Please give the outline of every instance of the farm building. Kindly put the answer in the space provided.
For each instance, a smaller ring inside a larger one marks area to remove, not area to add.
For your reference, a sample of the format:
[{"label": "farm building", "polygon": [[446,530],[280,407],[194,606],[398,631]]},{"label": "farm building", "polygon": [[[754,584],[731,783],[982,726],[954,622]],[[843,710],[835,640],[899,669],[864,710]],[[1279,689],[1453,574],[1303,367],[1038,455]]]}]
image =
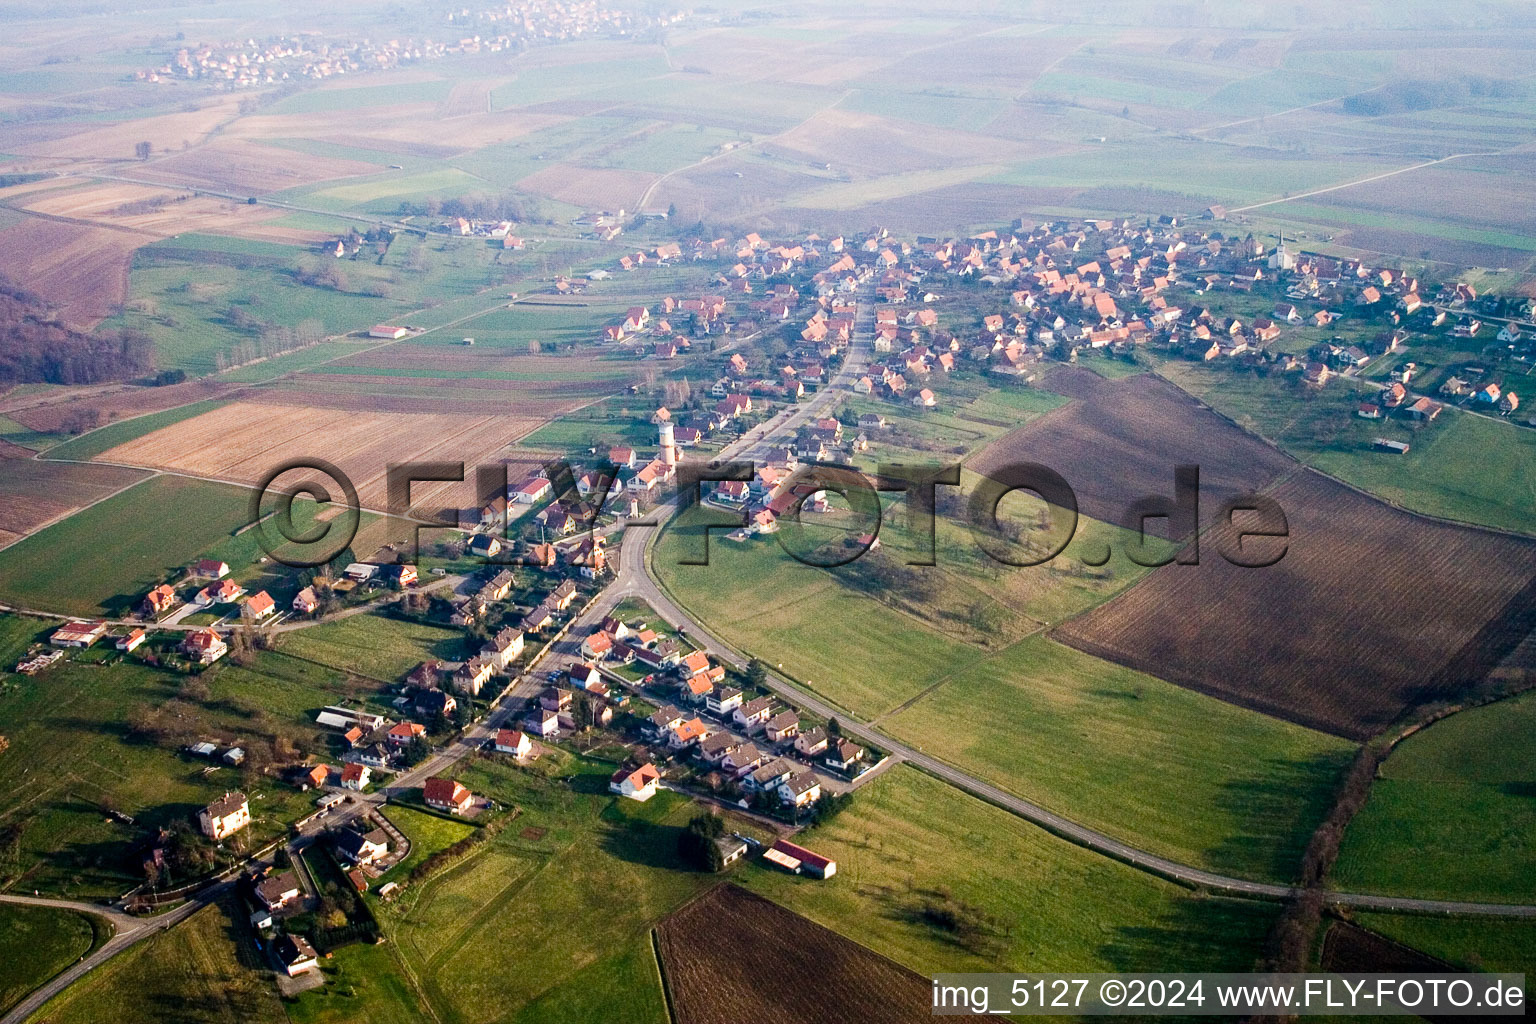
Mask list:
[{"label": "farm building", "polygon": [[409,332],[406,327],[394,325],[381,324],[373,326],[369,331],[369,337],[393,340],[398,340],[406,337]]},{"label": "farm building", "polygon": [[89,648],[107,632],[105,623],[97,621],[75,621],[67,624],[54,632],[50,638],[50,643],[55,647]]},{"label": "farm building", "polygon": [[795,874],[804,872],[821,879],[831,878],[836,872],[836,862],[787,840],[781,839],[773,844],[763,857]]}]

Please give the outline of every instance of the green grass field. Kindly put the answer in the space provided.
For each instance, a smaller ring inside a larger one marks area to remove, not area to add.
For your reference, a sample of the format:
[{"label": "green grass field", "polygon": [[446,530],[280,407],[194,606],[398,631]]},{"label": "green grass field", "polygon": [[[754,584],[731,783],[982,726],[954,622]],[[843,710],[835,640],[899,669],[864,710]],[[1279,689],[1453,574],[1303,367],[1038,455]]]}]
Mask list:
[{"label": "green grass field", "polygon": [[1529,738],[1536,725],[1536,694],[1528,694],[1455,714],[1404,741],[1386,760],[1365,807],[1354,819],[1344,839],[1332,881],[1340,888],[1440,898],[1527,903],[1536,900],[1536,761]]},{"label": "green grass field", "polygon": [[[1536,531],[1531,509],[1536,501],[1536,433],[1489,417],[1448,409],[1433,423],[1416,430],[1395,422],[1367,421],[1354,416],[1355,408],[1375,390],[1362,391],[1345,381],[1335,381],[1319,393],[1297,393],[1289,379],[1263,378],[1181,362],[1168,362],[1158,372],[1236,422],[1270,440],[1308,464],[1408,509],[1466,522],[1529,533]],[[1411,452],[1401,456],[1372,450],[1371,441],[1378,436],[1410,442]]]},{"label": "green grass field", "polygon": [[[859,792],[852,806],[828,824],[800,836],[797,841],[839,862],[837,876],[825,883],[793,876],[756,861],[735,873],[738,882],[925,975],[938,971],[1069,971],[1250,970],[1261,952],[1275,909],[1269,905],[1201,897],[1056,838],[1006,812],[962,794],[916,770],[902,765]],[[921,910],[925,900],[943,900],[945,894],[973,909],[966,916],[997,922],[971,938],[958,936],[927,923]],[[942,850],[964,851],[956,856],[935,855]]]},{"label": "green grass field", "polygon": [[644,805],[614,800],[605,789],[613,766],[554,751],[529,768],[510,767],[492,759],[469,762],[456,776],[473,790],[519,810],[516,820],[475,853],[380,908],[398,954],[418,980],[435,1016],[446,1023],[487,1019],[486,1006],[501,1006],[494,1019],[540,1020],[553,1011],[563,1020],[597,1023],[610,1020],[665,1023],[667,1016],[658,973],[650,953],[648,930],[663,916],[714,881],[710,877],[679,869],[675,857],[676,831],[694,813],[686,799],[665,792]]},{"label": "green grass field", "polygon": [[287,1017],[262,956],[254,947],[252,933],[235,907],[216,904],[200,911],[171,930],[158,933],[115,958],[49,1002],[36,1019],[59,1024],[100,1024],[107,1021],[173,1020],[187,1024],[285,1024]]},{"label": "green grass field", "polygon": [[282,653],[338,669],[389,680],[402,675],[422,661],[431,658],[447,660],[461,659],[465,654],[465,640],[459,631],[366,613],[283,635],[279,645]]},{"label": "green grass field", "polygon": [[56,459],[89,460],[112,448],[144,436],[155,431],[220,407],[226,403],[216,398],[109,424],[49,449],[49,457]]},{"label": "green grass field", "polygon": [[403,881],[408,877],[412,869],[431,855],[472,834],[475,827],[466,823],[452,821],[402,805],[391,805],[384,812],[385,816],[403,832],[411,843],[410,853],[381,877],[383,881]]},{"label": "green grass field", "polygon": [[[248,669],[222,663],[192,686],[181,676],[132,663],[105,664],[69,659],[31,678],[0,672],[0,716],[10,747],[0,762],[0,818],[22,829],[17,856],[0,871],[12,885],[75,898],[115,898],[144,879],[132,852],[158,828],[193,820],[196,810],[229,789],[244,788],[252,799],[252,838],[279,836],[290,822],[310,809],[312,798],[260,773],[259,765],[269,761],[278,740],[327,756],[311,712],[338,699],[369,694],[337,673],[265,653]],[[47,635],[37,620],[0,616],[0,664],[10,668],[34,639]],[[205,739],[241,744],[249,751],[247,768],[214,767],[179,753],[180,746]],[[133,827],[112,822],[103,811],[110,805],[135,818]]]},{"label": "green grass field", "polygon": [[1527,977],[1527,994],[1531,992],[1536,980],[1536,923],[1529,919],[1449,918],[1402,914],[1369,913],[1357,915],[1358,924],[1457,966],[1473,971],[1524,973]]},{"label": "green grass field", "polygon": [[[30,992],[56,975],[90,950],[96,939],[97,926],[83,914],[40,907],[6,904],[0,906],[0,1013],[5,1012]],[[109,926],[102,924],[103,932],[109,932]]]},{"label": "green grass field", "polygon": [[890,734],[1017,794],[1139,846],[1183,862],[1249,877],[1289,880],[1298,866],[1303,848],[1328,807],[1339,775],[1354,753],[1348,742],[1245,710],[1092,657],[1036,635],[979,663],[960,667],[913,706],[879,723]]},{"label": "green grass field", "polygon": [[[130,299],[123,313],[107,321],[109,325],[143,330],[155,340],[158,365],[200,375],[217,371],[220,357],[259,337],[260,328],[249,324],[294,327],[306,321],[317,321],[328,335],[356,330],[391,319],[411,308],[409,283],[398,283],[388,270],[366,260],[342,261],[348,291],[301,285],[292,272],[307,261],[318,263],[321,257],[298,247],[211,236],[186,235],[144,247],[136,253],[130,277]],[[234,320],[234,310],[250,320]]]},{"label": "green grass field", "polygon": [[[124,615],[165,572],[185,564],[247,523],[247,491],[240,487],[174,476],[156,476],[0,551],[0,597],[19,606],[82,615]],[[177,530],[151,528],[172,518],[179,524]]]},{"label": "green grass field", "polygon": [[284,1004],[289,1024],[347,1024],[364,1018],[372,1024],[416,1024],[426,1018],[422,1002],[410,978],[402,968],[392,944],[374,945],[362,943],[346,946],[334,952],[332,958],[322,963],[327,982],[323,987],[309,990]]}]

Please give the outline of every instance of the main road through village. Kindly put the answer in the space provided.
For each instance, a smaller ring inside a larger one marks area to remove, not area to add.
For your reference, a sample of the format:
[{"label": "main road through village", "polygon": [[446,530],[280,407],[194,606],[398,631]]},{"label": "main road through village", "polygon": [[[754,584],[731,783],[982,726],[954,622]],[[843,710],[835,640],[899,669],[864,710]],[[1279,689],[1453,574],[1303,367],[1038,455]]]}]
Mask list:
[{"label": "main road through village", "polygon": [[[540,662],[578,660],[580,641],[627,597],[643,598],[660,618],[721,661],[742,670],[750,658],[718,638],[675,601],[656,578],[651,558],[654,540],[682,502],[676,496],[659,504],[648,516],[626,523],[615,577],[572,624],[563,639],[545,648],[500,698],[487,716],[411,770],[393,777],[386,786],[307,824],[289,846],[304,846],[322,830],[367,814],[482,748],[499,730],[522,714],[529,700],[543,688]],[[1295,887],[1226,876],[1152,854],[994,786],[916,748],[902,744],[808,690],[769,671],[767,685],[773,693],[816,716],[837,718],[843,732],[889,752],[888,763],[907,762],[970,794],[1028,820],[1069,841],[1175,882],[1240,897],[1282,899],[1297,893]],[[93,913],[108,920],[115,931],[110,940],[27,997],[0,1019],[0,1024],[19,1024],[70,984],[144,938],[170,927],[232,890],[230,881],[211,882],[178,907],[149,919],[135,918],[114,907],[0,893],[0,902],[25,903]],[[792,439],[803,424],[835,407],[865,366],[874,333],[873,306],[867,284],[860,295],[853,342],[840,372],[807,401],[788,407],[720,452],[718,460],[756,461]],[[1536,918],[1536,905],[1498,904],[1331,892],[1329,902],[1365,909]]]}]

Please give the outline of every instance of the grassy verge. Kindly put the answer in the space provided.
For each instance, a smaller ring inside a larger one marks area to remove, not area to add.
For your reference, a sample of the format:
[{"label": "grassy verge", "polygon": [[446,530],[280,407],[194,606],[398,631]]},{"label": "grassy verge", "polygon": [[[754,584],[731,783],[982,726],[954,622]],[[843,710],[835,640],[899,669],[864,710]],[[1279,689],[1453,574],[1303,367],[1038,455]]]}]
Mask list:
[{"label": "grassy verge", "polygon": [[1536,901],[1536,796],[1536,756],[1529,739],[1536,726],[1536,692],[1454,714],[1400,743],[1383,765],[1366,804],[1346,832],[1332,878],[1339,888],[1425,897],[1526,903]]}]

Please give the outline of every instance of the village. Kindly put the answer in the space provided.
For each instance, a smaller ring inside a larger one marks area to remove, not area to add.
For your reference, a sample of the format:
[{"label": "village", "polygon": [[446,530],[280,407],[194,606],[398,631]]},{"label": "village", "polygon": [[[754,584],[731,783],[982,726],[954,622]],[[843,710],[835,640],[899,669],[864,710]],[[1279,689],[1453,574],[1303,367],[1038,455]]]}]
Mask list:
[{"label": "village", "polygon": [[510,3],[494,7],[448,12],[442,31],[446,34],[469,33],[455,38],[323,39],[311,31],[264,39],[231,40],[180,47],[166,64],[134,72],[134,80],[148,84],[202,83],[221,88],[255,88],[308,80],[315,81],[406,67],[447,57],[518,52],[530,46],[589,38],[621,38],[648,27],[675,24],[684,18],[679,12],[643,16],[586,2]]},{"label": "village", "polygon": [[[601,749],[612,764],[610,793],[643,804],[664,790],[775,824],[772,843],[733,833],[713,838],[719,870],[753,854],[789,873],[829,879],[838,865],[790,837],[838,813],[888,759],[765,686],[765,665],[731,666],[660,621],[642,600],[602,603],[628,524],[674,502],[679,463],[720,457],[744,445],[755,458],[752,479],[712,483],[703,500],[740,518],[737,543],[775,533],[782,518],[829,511],[828,492],[796,482],[803,465],[855,466],[881,447],[888,421],[945,407],[948,380],[976,374],[1000,388],[1030,387],[1051,363],[1158,358],[1292,374],[1302,388],[1325,389],[1339,378],[1377,389],[1356,415],[1433,424],[1448,402],[1488,415],[1512,417],[1536,347],[1530,305],[1495,304],[1464,283],[1435,288],[1389,269],[1222,236],[1218,209],[1196,231],[1171,218],[1140,224],[1125,219],[1022,226],[956,239],[899,239],[880,229],[858,238],[686,240],[628,252],[587,281],[683,262],[719,265],[706,295],[662,295],[597,330],[591,348],[643,362],[678,360],[706,385],[671,376],[647,419],[655,447],[591,449],[522,477],[459,516],[456,561],[423,573],[388,550],[310,571],[290,601],[239,585],[225,562],[202,558],[141,596],[135,621],[72,620],[16,666],[27,675],[99,649],[189,674],[270,644],[276,634],[366,609],[449,625],[465,636],[465,657],[423,661],[369,699],[319,708],[313,722],[331,737],[330,758],[269,767],[291,786],[318,796],[288,839],[254,852],[242,844],[253,818],[247,794],[232,790],[197,812],[197,831],[238,870],[252,925],[282,975],[318,984],[322,949],[380,933],[363,894],[392,899],[402,882],[374,883],[408,853],[409,842],[379,809],[390,804],[455,819],[495,821],[507,811],[464,785],[453,768],[468,756],[534,766],[551,751]],[[1414,345],[1430,333],[1483,345],[1477,358],[1447,366],[1432,395],[1423,391]],[[788,429],[771,426],[815,395],[882,403],[887,413],[830,406]],[[237,737],[190,744],[184,757],[238,767],[246,756]],[[559,295],[585,286],[561,276],[550,289]],[[1373,384],[1363,370],[1390,363],[1389,376]],[[375,336],[399,338],[407,328],[380,324]],[[1381,451],[1407,451],[1407,443],[1379,439]],[[594,216],[595,236],[614,226]]]}]

